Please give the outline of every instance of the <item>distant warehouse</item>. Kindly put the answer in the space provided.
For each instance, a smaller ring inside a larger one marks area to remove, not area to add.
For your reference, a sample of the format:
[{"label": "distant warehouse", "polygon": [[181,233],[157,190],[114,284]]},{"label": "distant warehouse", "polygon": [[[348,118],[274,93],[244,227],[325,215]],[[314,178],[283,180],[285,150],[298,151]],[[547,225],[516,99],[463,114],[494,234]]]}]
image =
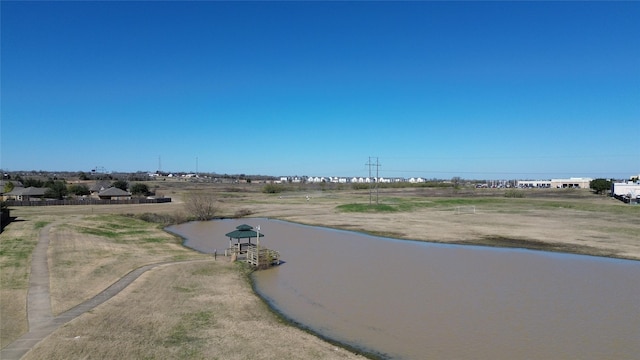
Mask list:
[{"label": "distant warehouse", "polygon": [[523,188],[590,188],[590,182],[594,179],[590,178],[585,178],[573,177],[568,179],[535,180],[521,180],[517,181],[517,186]]},{"label": "distant warehouse", "polygon": [[551,187],[560,188],[586,188],[586,189],[590,188],[590,182],[594,179],[590,178],[585,178],[574,177],[567,179],[551,179]]},{"label": "distant warehouse", "polygon": [[638,203],[640,200],[640,181],[628,181],[626,182],[612,183],[611,196],[622,201],[629,203]]}]

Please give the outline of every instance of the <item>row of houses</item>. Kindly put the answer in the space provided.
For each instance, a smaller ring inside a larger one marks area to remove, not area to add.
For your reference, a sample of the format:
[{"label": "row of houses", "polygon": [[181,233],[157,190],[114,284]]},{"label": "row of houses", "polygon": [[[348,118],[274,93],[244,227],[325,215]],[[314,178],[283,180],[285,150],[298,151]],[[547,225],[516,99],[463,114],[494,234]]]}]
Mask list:
[{"label": "row of houses", "polygon": [[181,174],[177,174],[169,173],[165,175],[163,175],[159,173],[147,173],[150,178],[162,177],[173,178],[181,178],[185,179],[198,178],[200,177],[200,175],[193,173]]},{"label": "row of houses", "polygon": [[[408,179],[404,178],[364,177],[317,177],[319,176],[301,177],[296,176],[292,177],[281,177],[279,182],[302,183],[300,182],[315,183],[321,183],[325,182],[330,183],[394,183],[400,182],[419,183],[424,183],[429,180],[419,177],[413,177]],[[566,179],[536,180],[517,180],[516,186],[524,188],[589,188],[590,182],[594,179],[588,178],[583,178],[574,177]]]},{"label": "row of houses", "polygon": [[279,181],[281,183],[322,183],[339,183],[343,184],[348,183],[394,183],[399,182],[422,183],[427,182],[427,180],[419,177],[407,179],[403,178],[365,177],[320,177],[316,176],[302,177],[295,176],[293,177],[281,177]]},{"label": "row of houses", "polygon": [[[87,196],[90,198],[104,200],[131,200],[131,193],[112,186],[109,182],[104,182],[98,181],[89,188],[90,195]],[[10,191],[2,194],[2,201],[40,201],[45,200],[48,188],[30,187],[23,187],[19,184]],[[4,184],[2,184],[2,188],[4,188]]]}]

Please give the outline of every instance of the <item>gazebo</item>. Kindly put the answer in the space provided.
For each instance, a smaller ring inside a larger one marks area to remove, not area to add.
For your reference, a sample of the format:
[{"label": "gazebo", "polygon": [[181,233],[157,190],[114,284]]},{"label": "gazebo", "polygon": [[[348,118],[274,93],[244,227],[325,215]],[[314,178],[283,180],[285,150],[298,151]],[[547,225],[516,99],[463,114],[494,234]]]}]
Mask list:
[{"label": "gazebo", "polygon": [[[251,226],[244,224],[236,227],[236,230],[224,235],[229,237],[229,247],[225,252],[225,256],[230,250],[231,254],[240,255],[245,255],[244,260],[258,269],[280,264],[280,256],[279,252],[259,246],[259,238],[265,235],[261,233],[259,225],[256,232]],[[256,243],[254,244],[250,242],[252,238],[256,238]],[[236,240],[234,244],[234,239]]]},{"label": "gazebo", "polygon": [[[229,233],[225,234],[225,236],[229,237],[229,249],[233,252],[242,253],[246,253],[248,247],[252,247],[251,240],[252,238],[256,238],[256,243],[258,243],[258,237],[264,237],[265,234],[259,233],[259,226],[258,231],[254,231],[252,226],[245,224],[243,224],[236,227],[236,230]],[[233,242],[234,238],[236,240],[235,245]]]}]

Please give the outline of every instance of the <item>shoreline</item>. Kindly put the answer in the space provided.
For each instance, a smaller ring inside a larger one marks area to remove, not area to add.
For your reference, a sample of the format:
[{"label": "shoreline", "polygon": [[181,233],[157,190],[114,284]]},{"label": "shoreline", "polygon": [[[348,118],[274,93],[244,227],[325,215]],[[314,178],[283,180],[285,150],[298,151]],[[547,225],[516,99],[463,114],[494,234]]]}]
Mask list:
[{"label": "shoreline", "polygon": [[286,324],[318,338],[319,339],[327,343],[341,348],[357,356],[360,356],[370,360],[386,360],[391,358],[381,353],[376,352],[372,350],[365,349],[338,341],[324,335],[314,330],[309,327],[290,318],[272,306],[269,300],[257,291],[255,287],[255,282],[253,279],[252,272],[260,270],[254,270],[245,274],[246,280],[249,284],[254,295],[260,299],[268,308],[272,314],[282,322]]},{"label": "shoreline", "polygon": [[[593,248],[570,246],[560,243],[534,242],[524,242],[527,246],[522,246],[523,242],[515,240],[501,238],[493,239],[483,239],[477,242],[473,241],[443,242],[398,238],[386,236],[381,236],[390,240],[399,241],[426,242],[434,244],[472,246],[534,251],[580,256],[588,256],[608,259],[630,261],[639,261],[638,259],[615,256],[605,256],[601,250]],[[315,336],[324,341],[344,349],[356,355],[362,356],[374,360],[383,360],[390,359],[390,357],[382,353],[341,342],[328,337],[306,325],[298,322],[290,318],[272,305],[269,299],[257,291],[253,275],[255,271],[261,271],[253,269],[244,274],[247,282],[250,284],[253,294],[261,300],[278,319],[283,322],[300,330]],[[380,235],[358,230],[324,226],[305,223],[287,220],[276,217],[250,217],[250,219],[256,220],[263,219],[272,220],[312,227],[359,233],[372,236],[381,237]],[[218,218],[210,221],[225,220],[239,220],[236,218]],[[195,251],[200,251],[185,245],[183,245]],[[180,236],[182,238],[187,240],[187,238]],[[224,259],[229,259],[229,257],[224,257]]]},{"label": "shoreline", "polygon": [[[390,358],[383,354],[366,349],[359,348],[355,346],[338,341],[324,335],[299,322],[295,321],[276,309],[269,300],[256,290],[255,283],[253,277],[253,273],[261,270],[251,268],[244,263],[236,261],[242,268],[237,270],[251,289],[253,295],[259,299],[269,310],[272,315],[276,317],[278,321],[311,335],[327,343],[341,348],[351,353],[356,356],[360,356],[370,360],[385,360]],[[181,239],[181,245],[189,250],[197,252],[201,254],[212,255],[212,253],[204,252],[186,245],[186,243],[189,239],[181,235],[168,230],[169,225],[162,230]],[[219,255],[217,257],[224,259],[223,262],[227,262],[231,265],[235,264],[231,260],[231,256]],[[219,217],[208,221],[237,220],[237,218]],[[287,220],[274,219],[272,220],[285,221]],[[302,225],[310,226],[311,225],[301,224]]]},{"label": "shoreline", "polygon": [[[408,241],[425,242],[435,244],[473,246],[477,246],[508,249],[518,249],[556,253],[599,257],[624,260],[636,261],[640,261],[639,257],[621,255],[612,250],[602,249],[586,245],[575,245],[562,242],[540,241],[541,240],[509,238],[501,236],[486,237],[477,239],[465,240],[444,241],[404,238],[382,233],[355,229],[347,227],[320,225],[304,222],[294,221],[276,217],[271,218],[267,217],[246,217],[256,219],[262,218],[288,222],[296,224],[345,231],[351,231],[372,236],[386,238],[399,241]],[[218,220],[233,219],[238,218],[225,217]]]}]

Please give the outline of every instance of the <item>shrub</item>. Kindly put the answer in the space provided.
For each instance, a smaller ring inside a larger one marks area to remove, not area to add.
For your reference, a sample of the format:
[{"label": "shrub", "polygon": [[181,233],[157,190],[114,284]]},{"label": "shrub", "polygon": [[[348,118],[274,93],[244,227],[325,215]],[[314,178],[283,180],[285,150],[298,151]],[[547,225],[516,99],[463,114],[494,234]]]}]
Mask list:
[{"label": "shrub", "polygon": [[127,214],[127,216],[139,219],[143,221],[153,223],[160,224],[164,226],[172,225],[182,223],[186,221],[185,216],[179,213],[173,214],[144,213],[135,215],[133,214]]},{"label": "shrub", "polygon": [[508,198],[523,198],[525,197],[525,193],[522,191],[517,190],[513,189],[510,189],[505,192],[504,196]]},{"label": "shrub", "polygon": [[68,191],[73,194],[77,196],[82,196],[91,194],[90,193],[90,191],[86,184],[73,184],[68,187]]},{"label": "shrub", "polygon": [[249,209],[241,209],[237,211],[236,211],[234,215],[235,218],[239,218],[248,216],[253,214],[253,211]]},{"label": "shrub", "polygon": [[355,190],[371,189],[371,185],[366,183],[352,183],[352,188]]},{"label": "shrub", "polygon": [[265,184],[267,185],[263,186],[262,191],[264,193],[274,194],[275,193],[280,193],[284,191],[285,189],[285,187],[281,185],[277,184]]},{"label": "shrub", "polygon": [[68,192],[67,186],[66,186],[65,182],[60,180],[56,180],[49,183],[48,188],[45,192],[45,197],[50,198],[62,200],[63,198],[67,196]]},{"label": "shrub", "polygon": [[142,183],[136,183],[131,186],[131,193],[134,195],[146,196],[150,194],[150,193],[149,189],[147,185]]},{"label": "shrub", "polygon": [[111,185],[124,191],[127,191],[128,186],[128,182],[125,180],[117,180]]},{"label": "shrub", "polygon": [[10,181],[9,181],[5,183],[3,190],[6,193],[12,191],[15,187],[15,185]]}]

